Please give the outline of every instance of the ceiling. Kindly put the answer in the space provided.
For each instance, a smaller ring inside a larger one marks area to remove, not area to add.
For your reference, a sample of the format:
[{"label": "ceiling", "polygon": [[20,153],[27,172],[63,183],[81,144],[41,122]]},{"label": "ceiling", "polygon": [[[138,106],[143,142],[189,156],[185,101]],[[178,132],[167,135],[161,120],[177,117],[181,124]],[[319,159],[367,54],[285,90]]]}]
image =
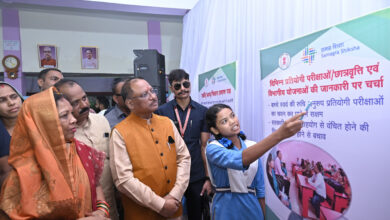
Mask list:
[{"label": "ceiling", "polygon": [[2,0],[3,3],[11,5],[16,4],[22,4],[42,6],[46,6],[65,7],[72,8],[93,9],[97,10],[118,11],[123,12],[142,13],[146,14],[167,15],[183,16],[191,9],[195,6],[198,0]]},{"label": "ceiling", "polygon": [[172,8],[191,10],[194,6],[198,1],[199,0],[86,0],[84,1],[98,2],[102,2],[119,4],[126,5],[135,5],[144,6],[155,7]]}]

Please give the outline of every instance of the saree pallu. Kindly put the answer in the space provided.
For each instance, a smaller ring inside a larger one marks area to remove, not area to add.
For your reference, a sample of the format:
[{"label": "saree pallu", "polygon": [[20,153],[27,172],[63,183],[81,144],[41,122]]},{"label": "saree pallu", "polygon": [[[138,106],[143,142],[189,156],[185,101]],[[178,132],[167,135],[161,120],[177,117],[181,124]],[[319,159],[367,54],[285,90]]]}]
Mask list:
[{"label": "saree pallu", "polygon": [[97,173],[90,174],[92,169],[84,167],[93,167],[93,171],[99,171],[99,158],[105,158],[104,154],[75,141],[68,146],[65,141],[58,115],[52,87],[31,97],[24,102],[11,138],[9,162],[13,169],[3,186],[0,197],[0,207],[12,219],[77,219],[92,211],[92,200],[97,194],[93,195],[95,187],[96,178],[99,178],[101,174]]},{"label": "saree pallu", "polygon": [[77,153],[86,172],[87,173],[91,191],[92,210],[95,211],[96,209],[97,196],[96,195],[96,187],[99,183],[100,178],[103,172],[104,163],[106,156],[105,152],[100,151],[93,148],[85,144],[74,139],[74,142],[76,146]]}]

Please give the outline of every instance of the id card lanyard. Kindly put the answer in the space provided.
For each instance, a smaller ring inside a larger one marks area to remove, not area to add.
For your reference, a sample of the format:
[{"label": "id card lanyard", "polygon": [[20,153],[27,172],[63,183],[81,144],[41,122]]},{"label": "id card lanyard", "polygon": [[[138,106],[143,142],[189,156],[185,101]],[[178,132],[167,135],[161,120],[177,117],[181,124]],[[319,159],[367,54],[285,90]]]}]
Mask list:
[{"label": "id card lanyard", "polygon": [[191,106],[188,107],[188,109],[184,125],[184,128],[182,125],[178,110],[176,106],[175,106],[174,110],[176,115],[177,120],[178,120],[180,132],[182,137],[184,138],[184,134],[187,127],[190,114],[191,110]]}]

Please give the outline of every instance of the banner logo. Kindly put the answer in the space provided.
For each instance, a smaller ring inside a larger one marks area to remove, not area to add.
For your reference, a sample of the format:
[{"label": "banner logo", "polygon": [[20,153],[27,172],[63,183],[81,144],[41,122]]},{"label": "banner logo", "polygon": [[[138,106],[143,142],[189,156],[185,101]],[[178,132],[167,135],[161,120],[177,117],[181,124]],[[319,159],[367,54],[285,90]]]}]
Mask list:
[{"label": "banner logo", "polygon": [[313,63],[315,59],[315,54],[318,52],[313,48],[306,47],[303,51],[303,57],[302,55],[301,59],[304,63],[308,63],[309,64]]},{"label": "banner logo", "polygon": [[291,59],[289,54],[287,53],[283,53],[279,58],[279,67],[283,70],[287,69],[290,65]]}]

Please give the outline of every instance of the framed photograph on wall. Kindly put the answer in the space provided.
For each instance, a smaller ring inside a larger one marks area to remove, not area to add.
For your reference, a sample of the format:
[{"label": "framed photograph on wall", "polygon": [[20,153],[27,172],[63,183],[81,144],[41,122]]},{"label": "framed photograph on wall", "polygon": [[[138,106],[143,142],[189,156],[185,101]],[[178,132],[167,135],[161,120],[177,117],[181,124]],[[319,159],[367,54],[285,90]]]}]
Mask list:
[{"label": "framed photograph on wall", "polygon": [[81,68],[84,69],[98,69],[98,48],[96,47],[81,47]]},{"label": "framed photograph on wall", "polygon": [[53,68],[53,67],[57,68],[58,61],[57,58],[57,49],[55,45],[38,45],[38,50],[39,64],[40,68]]}]

